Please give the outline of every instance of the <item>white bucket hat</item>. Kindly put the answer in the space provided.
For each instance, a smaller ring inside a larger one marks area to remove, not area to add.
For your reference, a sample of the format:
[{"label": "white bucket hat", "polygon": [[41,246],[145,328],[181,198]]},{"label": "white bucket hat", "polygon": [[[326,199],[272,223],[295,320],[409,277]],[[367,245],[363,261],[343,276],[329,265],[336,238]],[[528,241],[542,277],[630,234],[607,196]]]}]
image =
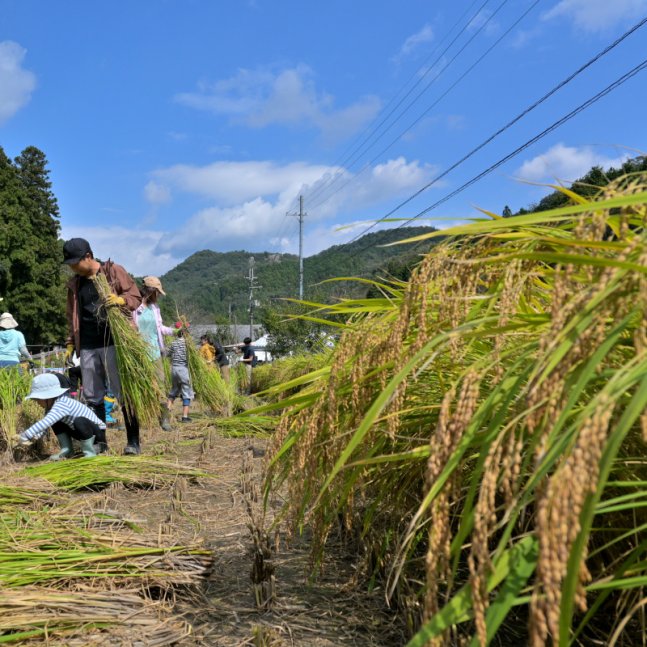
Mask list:
[{"label": "white bucket hat", "polygon": [[6,329],[12,329],[18,327],[18,324],[11,314],[8,312],[4,312],[0,317],[0,327]]},{"label": "white bucket hat", "polygon": [[42,400],[59,397],[69,389],[62,388],[56,375],[49,373],[41,374],[35,376],[32,382],[31,391],[24,399],[42,399]]}]

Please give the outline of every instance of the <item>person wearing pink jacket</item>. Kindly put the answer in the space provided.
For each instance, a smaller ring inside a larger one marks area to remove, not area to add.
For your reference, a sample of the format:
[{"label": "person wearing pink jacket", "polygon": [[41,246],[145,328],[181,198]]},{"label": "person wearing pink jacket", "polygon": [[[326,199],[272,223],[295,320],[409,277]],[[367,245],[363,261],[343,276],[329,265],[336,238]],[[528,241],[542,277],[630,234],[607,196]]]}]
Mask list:
[{"label": "person wearing pink jacket", "polygon": [[[142,299],[142,304],[131,313],[134,322],[148,346],[151,359],[156,363],[158,381],[162,386],[165,382],[165,377],[162,357],[165,353],[164,337],[175,334],[175,329],[164,326],[157,301],[160,295],[165,295],[161,282],[157,276],[146,276],[143,280],[143,288],[141,289]],[[166,401],[160,403],[160,426],[165,431],[171,431],[171,425],[169,411]]]}]

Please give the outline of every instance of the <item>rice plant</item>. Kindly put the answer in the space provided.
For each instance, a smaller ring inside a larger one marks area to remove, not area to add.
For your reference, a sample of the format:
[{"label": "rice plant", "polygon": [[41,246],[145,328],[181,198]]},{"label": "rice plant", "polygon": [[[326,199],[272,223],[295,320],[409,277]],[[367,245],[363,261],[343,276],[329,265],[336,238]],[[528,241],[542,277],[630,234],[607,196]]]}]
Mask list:
[{"label": "rice plant", "polygon": [[257,395],[271,401],[281,400],[297,392],[303,384],[298,383],[293,387],[285,387],[284,385],[327,365],[330,357],[330,351],[318,353],[304,353],[284,358],[260,365],[254,368],[253,373],[254,384]]},{"label": "rice plant", "polygon": [[343,302],[328,311],[350,316],[328,367],[310,375],[308,387],[282,404],[258,408],[257,413],[287,407],[271,443],[267,488],[285,487],[289,495],[285,515],[295,532],[307,525],[313,530],[315,562],[319,564],[328,536],[341,522],[358,537],[367,577],[383,579],[387,594],[406,610],[415,633],[409,645],[488,644],[496,640],[533,645],[593,644],[602,637],[637,645],[645,627],[643,586],[647,585],[645,496],[647,469],[643,443],[647,440],[647,178],[635,176],[618,180],[593,201],[571,194],[574,206],[503,219],[491,213],[471,224],[442,231],[447,239],[422,259],[405,288],[387,284],[381,303]]},{"label": "rice plant", "polygon": [[19,406],[25,396],[30,392],[31,378],[28,373],[23,373],[17,368],[9,367],[0,369],[0,451],[9,449],[18,432],[19,414]]},{"label": "rice plant", "polygon": [[[163,385],[158,384],[154,363],[151,360],[146,343],[134,326],[131,319],[119,307],[106,307],[105,314],[114,340],[121,383],[123,404],[136,416],[143,427],[157,427],[159,419],[159,407],[163,397]],[[105,299],[112,291],[104,274],[98,274],[95,278],[96,288],[101,298]]]}]

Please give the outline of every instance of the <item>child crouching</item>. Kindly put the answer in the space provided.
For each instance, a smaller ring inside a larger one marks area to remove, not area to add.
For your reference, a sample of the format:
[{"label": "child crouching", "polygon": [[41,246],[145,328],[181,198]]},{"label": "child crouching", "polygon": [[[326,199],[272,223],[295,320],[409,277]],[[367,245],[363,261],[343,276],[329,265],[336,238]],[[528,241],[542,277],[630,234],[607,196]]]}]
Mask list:
[{"label": "child crouching", "polygon": [[46,412],[46,416],[20,434],[19,440],[21,444],[27,445],[43,436],[51,426],[56,436],[61,450],[58,454],[50,456],[50,460],[60,460],[70,457],[73,453],[72,439],[77,439],[80,443],[84,457],[95,457],[96,453],[93,446],[96,434],[100,430],[105,430],[105,424],[84,404],[66,395],[67,389],[61,385],[56,375],[47,373],[35,376],[32,382],[31,393],[24,399],[34,399]]},{"label": "child crouching", "polygon": [[172,386],[169,395],[167,405],[170,411],[175,398],[181,395],[183,407],[182,414],[182,422],[191,422],[189,415],[189,407],[194,395],[191,382],[188,365],[188,357],[184,335],[186,334],[185,324],[178,322],[175,327],[178,328],[177,337],[172,343],[168,351],[168,356],[171,363],[171,378]]}]

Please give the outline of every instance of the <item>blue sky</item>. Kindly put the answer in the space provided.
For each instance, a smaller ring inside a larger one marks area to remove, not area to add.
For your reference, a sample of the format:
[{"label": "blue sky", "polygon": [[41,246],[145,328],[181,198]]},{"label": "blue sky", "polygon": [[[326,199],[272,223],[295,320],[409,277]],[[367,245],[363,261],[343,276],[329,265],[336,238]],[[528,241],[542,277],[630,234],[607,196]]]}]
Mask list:
[{"label": "blue sky", "polygon": [[[284,215],[296,208],[302,192],[307,214],[304,243],[306,256],[350,239],[429,182],[647,14],[647,0],[539,0],[480,0],[476,2],[401,0],[397,2],[258,0],[157,0],[47,3],[30,0],[0,0],[0,145],[11,158],[31,144],[47,154],[55,194],[59,200],[63,237],[86,236],[99,256],[114,258],[135,274],[163,273],[200,249],[297,252],[298,219]],[[594,164],[608,166],[647,148],[647,72],[643,72],[496,171],[429,214],[439,228],[475,216],[475,206],[500,212],[507,203],[514,209],[538,200],[548,190],[531,184],[573,180]],[[393,215],[405,219],[413,216],[519,146],[642,61],[647,54],[647,27],[642,28],[533,112]],[[503,38],[461,81],[457,81],[499,38]]]}]

